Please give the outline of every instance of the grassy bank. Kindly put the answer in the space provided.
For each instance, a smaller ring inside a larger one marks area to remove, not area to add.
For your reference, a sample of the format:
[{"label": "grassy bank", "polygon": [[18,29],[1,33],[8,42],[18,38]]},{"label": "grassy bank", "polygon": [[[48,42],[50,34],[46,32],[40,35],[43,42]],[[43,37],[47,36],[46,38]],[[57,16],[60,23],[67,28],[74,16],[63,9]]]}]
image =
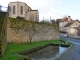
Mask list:
[{"label": "grassy bank", "polygon": [[0,17],[0,33],[1,35],[1,31],[3,26],[4,18],[2,17]]},{"label": "grassy bank", "polygon": [[0,39],[1,37],[0,43],[1,53],[2,57],[5,52],[7,46],[6,33],[6,29],[5,31],[6,27],[6,22],[3,21],[6,21],[5,16],[6,12],[0,12]]},{"label": "grassy bank", "polygon": [[[46,41],[34,42],[30,43],[32,44],[26,43],[21,44],[23,43],[20,44],[8,44],[8,47],[5,54],[4,55],[1,59],[2,60],[16,60],[20,58],[21,57],[17,55],[14,53],[19,52],[30,49],[43,45],[50,43],[59,44],[61,44],[61,41],[57,40],[52,40],[50,41]],[[68,43],[67,42],[67,44],[68,44]],[[70,43],[69,42],[69,44],[70,44]]]}]

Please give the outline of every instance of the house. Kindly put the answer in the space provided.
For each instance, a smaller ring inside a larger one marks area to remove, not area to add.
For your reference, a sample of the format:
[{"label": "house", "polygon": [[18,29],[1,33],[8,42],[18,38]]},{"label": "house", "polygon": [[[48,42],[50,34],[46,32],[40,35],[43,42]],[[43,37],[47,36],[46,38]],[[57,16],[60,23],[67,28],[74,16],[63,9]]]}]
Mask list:
[{"label": "house", "polygon": [[62,32],[66,32],[66,29],[63,27],[70,22],[72,20],[70,16],[66,17],[64,17],[59,23],[59,30]]},{"label": "house", "polygon": [[26,20],[35,21],[39,21],[39,11],[37,10],[32,10],[31,7],[26,4],[27,3],[17,1],[15,2],[10,2],[8,5],[8,11],[9,17],[15,18],[18,17],[22,17]]},{"label": "house", "polygon": [[59,22],[60,23],[62,19],[56,19],[56,22],[59,26]]},{"label": "house", "polygon": [[80,30],[78,30],[78,35],[80,35]]},{"label": "house", "polygon": [[51,24],[56,24],[56,22],[53,18],[51,21]]},{"label": "house", "polygon": [[69,28],[68,28],[67,32],[69,37],[73,37],[78,35],[78,30],[76,28],[72,27],[71,27]]},{"label": "house", "polygon": [[78,29],[77,28],[80,24],[80,22],[78,20],[74,20],[70,22],[65,25],[64,28],[65,28],[67,33],[70,35],[77,35],[78,33]]},{"label": "house", "polygon": [[75,21],[72,21],[66,24],[64,27],[78,27],[80,24],[80,22],[77,20],[73,20]]},{"label": "house", "polygon": [[78,35],[80,35],[80,24],[77,29],[78,29]]}]

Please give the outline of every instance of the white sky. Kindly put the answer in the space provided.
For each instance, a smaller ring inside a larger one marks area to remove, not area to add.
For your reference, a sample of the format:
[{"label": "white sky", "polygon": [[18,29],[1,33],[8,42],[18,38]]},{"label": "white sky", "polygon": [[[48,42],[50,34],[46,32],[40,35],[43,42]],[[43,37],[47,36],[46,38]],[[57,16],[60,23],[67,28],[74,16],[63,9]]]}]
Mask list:
[{"label": "white sky", "polygon": [[[57,10],[58,9],[54,7],[60,6],[62,1],[60,0],[19,0],[17,1],[24,2],[29,5],[32,9],[38,9],[39,11],[39,19],[42,20],[44,16],[44,19],[50,19],[50,15],[52,19],[61,18],[62,17],[61,13]],[[0,5],[3,5],[1,6],[7,7],[9,2],[13,2],[18,0],[1,0]],[[2,8],[2,10],[5,10],[7,8]]]}]

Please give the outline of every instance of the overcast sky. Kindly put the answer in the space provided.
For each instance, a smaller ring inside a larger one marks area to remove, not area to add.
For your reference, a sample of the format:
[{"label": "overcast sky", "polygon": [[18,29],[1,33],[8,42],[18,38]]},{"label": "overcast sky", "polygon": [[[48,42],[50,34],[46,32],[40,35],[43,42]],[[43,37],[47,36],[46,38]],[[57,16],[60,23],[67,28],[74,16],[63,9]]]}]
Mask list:
[{"label": "overcast sky", "polygon": [[[33,9],[38,9],[39,11],[39,16],[40,20],[43,19],[44,16],[44,19],[50,19],[50,15],[52,20],[53,19],[61,18],[66,15],[70,15],[73,19],[79,19],[80,21],[80,12],[79,14],[80,10],[80,0],[19,0],[18,1],[23,2],[25,2],[27,4]],[[0,5],[5,6],[3,7],[7,7],[8,3],[11,2],[17,1],[17,0],[5,0],[1,0]],[[7,8],[2,8],[2,10],[5,10]]]}]

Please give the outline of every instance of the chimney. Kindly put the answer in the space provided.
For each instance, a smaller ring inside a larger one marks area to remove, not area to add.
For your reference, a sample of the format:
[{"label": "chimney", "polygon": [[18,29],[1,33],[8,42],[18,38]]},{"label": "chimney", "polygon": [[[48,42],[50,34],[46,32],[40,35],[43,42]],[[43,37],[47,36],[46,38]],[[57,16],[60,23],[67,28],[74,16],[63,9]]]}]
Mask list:
[{"label": "chimney", "polygon": [[68,20],[70,23],[71,19],[71,16],[68,16]]}]

